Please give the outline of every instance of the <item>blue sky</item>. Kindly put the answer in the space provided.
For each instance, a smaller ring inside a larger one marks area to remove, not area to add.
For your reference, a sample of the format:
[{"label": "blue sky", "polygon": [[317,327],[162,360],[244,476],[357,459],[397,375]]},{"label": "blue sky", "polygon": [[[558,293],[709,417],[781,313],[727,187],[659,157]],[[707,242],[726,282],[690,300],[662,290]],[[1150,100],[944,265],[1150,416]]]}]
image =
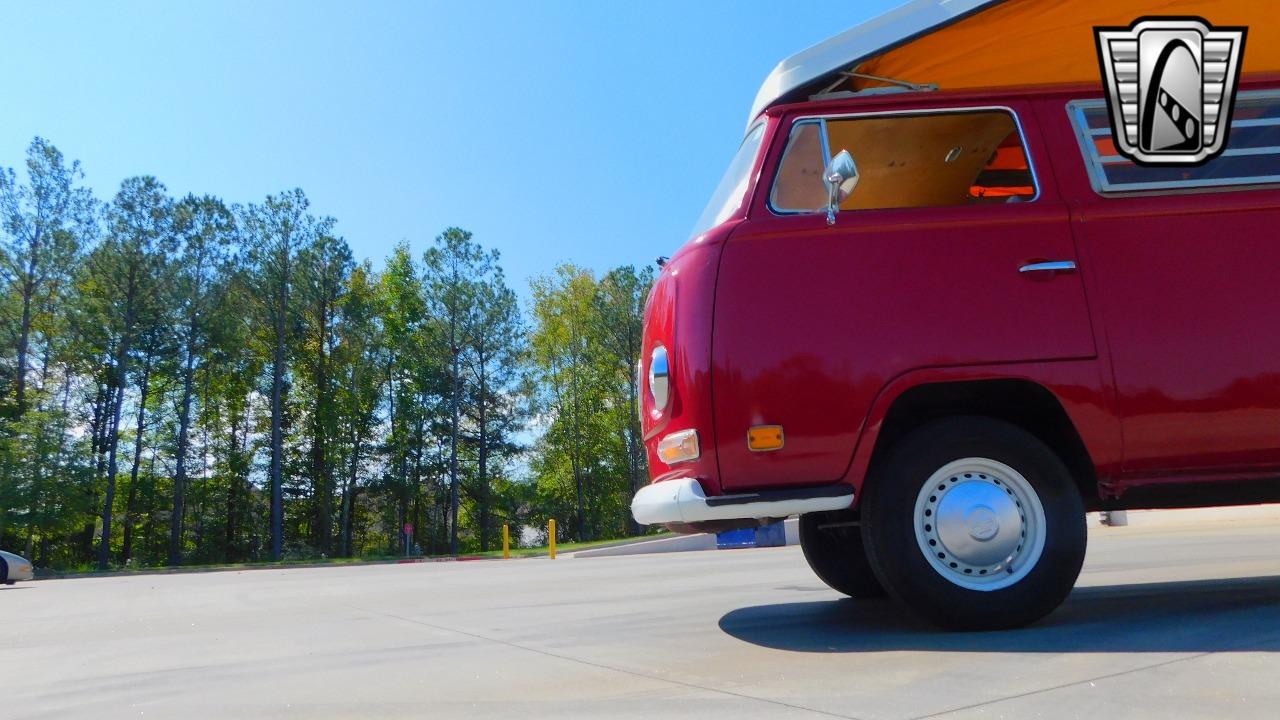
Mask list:
[{"label": "blue sky", "polygon": [[0,166],[19,166],[32,135],[43,135],[85,165],[87,183],[104,199],[130,174],[154,174],[176,195],[197,191],[244,203],[295,186],[305,189],[317,213],[333,215],[357,257],[380,263],[395,243],[407,239],[416,255],[447,225],[465,226],[482,244],[500,249],[511,284],[525,297],[528,279],[567,259],[598,270],[625,263],[647,263],[682,243],[741,137],[758,84],[779,59],[895,6],[896,0],[841,3],[730,2],[220,2],[6,3],[0,10],[0,76],[4,79],[0,132]]}]

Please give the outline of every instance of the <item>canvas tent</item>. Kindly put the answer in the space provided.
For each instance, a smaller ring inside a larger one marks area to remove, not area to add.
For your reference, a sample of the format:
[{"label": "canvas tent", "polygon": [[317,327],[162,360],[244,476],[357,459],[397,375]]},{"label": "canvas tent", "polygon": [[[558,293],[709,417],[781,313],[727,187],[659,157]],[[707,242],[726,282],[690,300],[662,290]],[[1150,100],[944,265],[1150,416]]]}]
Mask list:
[{"label": "canvas tent", "polygon": [[[1005,86],[1101,82],[1093,31],[1095,26],[1127,26],[1142,16],[1199,16],[1216,26],[1245,26],[1249,29],[1241,69],[1245,76],[1280,72],[1280,0],[915,0],[782,61],[764,82],[754,102],[749,120],[771,105],[804,99],[835,84],[848,71],[948,89],[966,89]],[[864,78],[848,78],[842,89],[859,90],[884,84]]]}]

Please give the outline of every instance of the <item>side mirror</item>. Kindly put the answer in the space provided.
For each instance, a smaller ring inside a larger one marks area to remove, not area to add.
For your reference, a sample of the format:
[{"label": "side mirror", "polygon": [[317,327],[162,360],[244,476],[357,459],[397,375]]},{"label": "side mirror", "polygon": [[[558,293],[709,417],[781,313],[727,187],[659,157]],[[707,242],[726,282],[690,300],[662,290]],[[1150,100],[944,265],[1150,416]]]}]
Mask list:
[{"label": "side mirror", "polygon": [[836,215],[842,202],[853,192],[859,181],[858,170],[852,157],[847,150],[842,150],[831,159],[824,172],[824,179],[828,190],[827,225],[834,225],[836,221]]}]

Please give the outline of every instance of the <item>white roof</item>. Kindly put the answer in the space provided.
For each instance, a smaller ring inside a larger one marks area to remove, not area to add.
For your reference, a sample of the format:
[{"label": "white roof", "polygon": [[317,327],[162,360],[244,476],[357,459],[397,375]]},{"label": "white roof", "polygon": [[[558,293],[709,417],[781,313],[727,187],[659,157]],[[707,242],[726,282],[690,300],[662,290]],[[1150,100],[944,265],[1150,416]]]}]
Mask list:
[{"label": "white roof", "polygon": [[[798,53],[780,62],[763,83],[752,106],[748,120],[749,124],[764,110],[795,90],[834,72],[851,69],[855,64],[912,38],[947,24],[954,20],[1000,0],[912,0],[907,3]],[[900,78],[907,81],[927,83],[929,78]]]}]

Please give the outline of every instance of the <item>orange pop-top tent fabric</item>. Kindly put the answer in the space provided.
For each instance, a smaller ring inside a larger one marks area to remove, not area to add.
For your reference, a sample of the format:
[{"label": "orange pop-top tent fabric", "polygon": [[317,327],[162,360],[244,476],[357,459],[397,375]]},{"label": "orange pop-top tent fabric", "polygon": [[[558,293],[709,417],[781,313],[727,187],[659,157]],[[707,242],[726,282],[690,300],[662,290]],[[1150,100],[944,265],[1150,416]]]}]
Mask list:
[{"label": "orange pop-top tent fabric", "polygon": [[[1141,16],[1200,16],[1214,26],[1246,26],[1248,30],[1242,62],[1242,75],[1280,72],[1280,0],[1008,0],[859,64],[858,72],[917,83],[934,83],[943,89],[973,88],[1060,83],[1100,83],[1101,79],[1092,26],[1128,26]],[[857,79],[858,88],[880,85],[875,81]]]}]

